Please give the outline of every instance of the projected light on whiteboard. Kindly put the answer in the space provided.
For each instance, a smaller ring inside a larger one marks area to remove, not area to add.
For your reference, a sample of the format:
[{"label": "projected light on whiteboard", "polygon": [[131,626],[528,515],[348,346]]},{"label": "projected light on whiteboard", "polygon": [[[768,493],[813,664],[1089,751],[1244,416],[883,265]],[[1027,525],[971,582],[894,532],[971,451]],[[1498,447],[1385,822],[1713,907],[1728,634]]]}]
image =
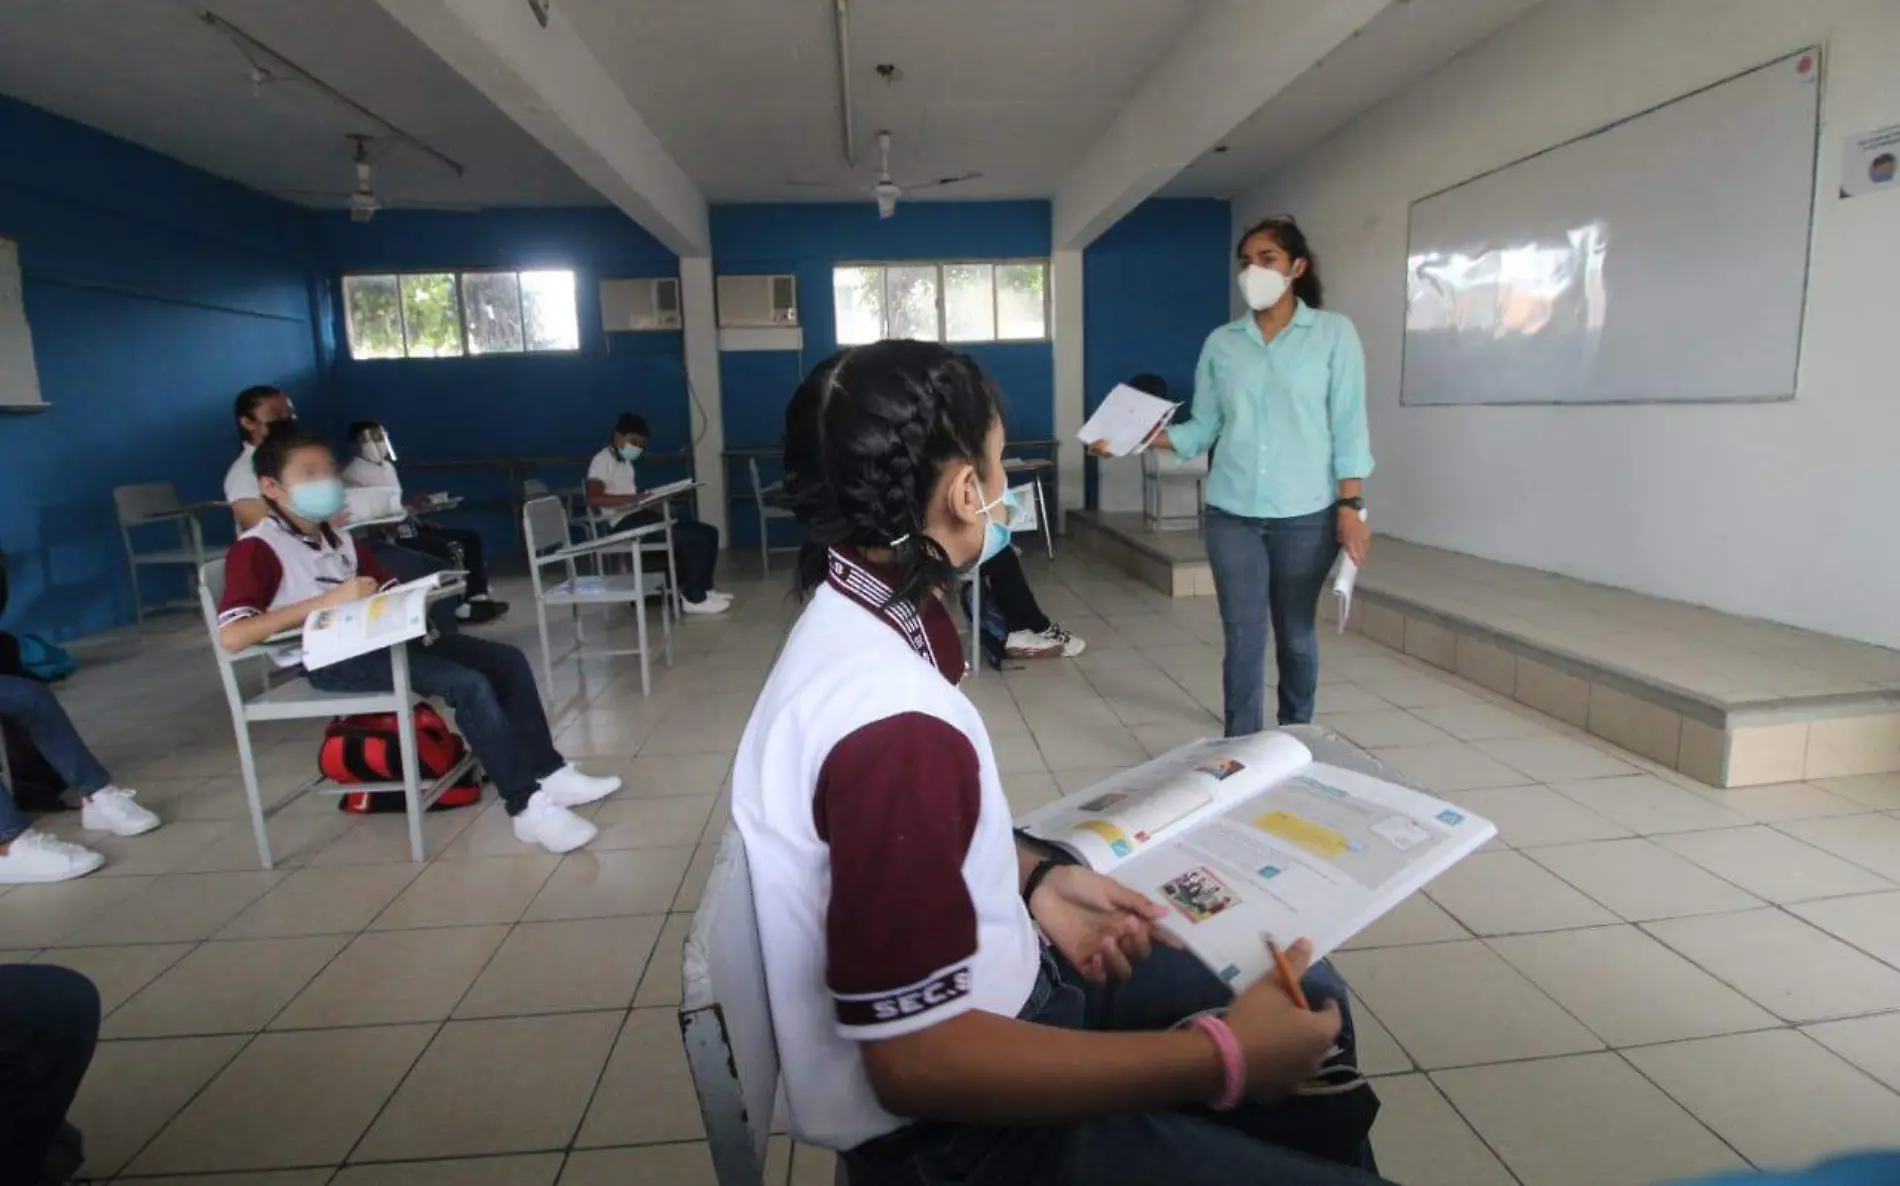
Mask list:
[{"label": "projected light on whiteboard", "polygon": [[1401,401],[1408,405],[1788,400],[1795,391],[1804,314],[1817,147],[1819,52],[1805,49],[1413,201],[1408,212]]}]

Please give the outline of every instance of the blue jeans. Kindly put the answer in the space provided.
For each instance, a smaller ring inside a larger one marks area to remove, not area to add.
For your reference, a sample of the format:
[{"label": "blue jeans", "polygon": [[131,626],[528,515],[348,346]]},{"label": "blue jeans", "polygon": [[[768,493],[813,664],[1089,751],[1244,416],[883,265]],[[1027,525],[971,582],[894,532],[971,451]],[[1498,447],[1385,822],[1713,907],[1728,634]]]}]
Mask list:
[{"label": "blue jeans", "polygon": [[[509,815],[519,814],[541,780],[566,764],[555,748],[528,660],[518,648],[470,635],[442,635],[432,644],[408,643],[411,687],[420,695],[441,698],[454,709],[456,727],[499,791]],[[321,690],[335,692],[391,691],[393,678],[388,653],[380,652],[354,658],[307,674],[311,684]]]},{"label": "blue jeans", "polygon": [[[0,717],[16,722],[51,767],[68,783],[62,797],[70,806],[78,806],[84,797],[112,783],[111,777],[86,746],[50,689],[44,684],[23,677],[0,675]],[[13,801],[11,788],[0,788],[0,843],[8,843],[31,825]]]},{"label": "blue jeans", "polygon": [[[1290,1106],[1247,1103],[1227,1114],[1200,1109],[1105,1116],[1063,1125],[1006,1128],[920,1121],[843,1154],[853,1186],[1153,1186],[1371,1186],[1381,1181],[1373,1170],[1369,1144],[1361,1150],[1360,1165],[1350,1166],[1315,1158],[1285,1146],[1299,1123]],[[1086,982],[1058,955],[1045,949],[1043,970],[1020,1016],[1035,1023],[1102,1032],[1166,1029],[1194,1013],[1226,1006],[1233,992],[1191,954],[1159,946],[1128,981],[1100,986]],[[1337,1000],[1346,1021],[1339,1039],[1343,1062],[1357,1065],[1345,982],[1326,964],[1311,970],[1302,987],[1311,1001]]]},{"label": "blue jeans", "polygon": [[1275,519],[1239,517],[1210,507],[1207,512],[1205,539],[1224,631],[1223,692],[1226,737],[1244,736],[1265,729],[1264,658],[1270,623],[1278,667],[1278,724],[1285,725],[1311,723],[1319,675],[1317,605],[1339,551],[1333,507],[1309,515]]}]

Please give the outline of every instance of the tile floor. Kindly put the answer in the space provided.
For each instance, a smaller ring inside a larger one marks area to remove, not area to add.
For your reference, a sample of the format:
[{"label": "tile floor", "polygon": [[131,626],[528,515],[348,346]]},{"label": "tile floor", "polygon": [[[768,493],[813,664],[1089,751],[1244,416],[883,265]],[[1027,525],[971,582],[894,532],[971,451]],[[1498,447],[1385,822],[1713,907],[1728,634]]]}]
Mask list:
[{"label": "tile floor", "polygon": [[[625,660],[557,671],[558,726],[565,751],[628,782],[593,814],[603,833],[592,848],[560,858],[522,851],[494,806],[431,816],[427,864],[408,864],[401,816],[343,817],[324,800],[300,801],[272,825],[281,867],[258,871],[236,777],[228,720],[198,623],[180,617],[80,645],[86,668],[60,694],[100,755],[168,821],[155,835],[104,844],[112,863],[85,881],[0,893],[0,958],[55,960],[91,975],[106,998],[103,1040],[77,1107],[99,1180],[285,1186],[469,1183],[476,1186],[713,1181],[675,1023],[680,945],[727,814],[722,788],[751,701],[794,609],[778,582],[734,582],[741,601],[730,619],[688,622],[649,699]],[[1336,960],[1356,988],[1365,1061],[1386,1103],[1374,1137],[1387,1174],[1411,1186],[1649,1183],[1742,1164],[1795,1165],[1833,1150],[1895,1142],[1900,1127],[1900,775],[1716,792],[1360,637],[1325,635],[1321,719],[1421,783],[1500,822],[1502,838],[1363,934]],[[1016,807],[1026,808],[1218,727],[1219,629],[1211,599],[1178,601],[1068,554],[1052,566],[1030,559],[1045,608],[1091,642],[1086,656],[978,678],[968,689],[992,728]],[[281,726],[263,734],[262,767],[284,785],[313,763],[313,730]],[[775,1143],[773,1185],[830,1183],[829,1155]],[[533,617],[520,601],[498,636],[533,649]]]}]

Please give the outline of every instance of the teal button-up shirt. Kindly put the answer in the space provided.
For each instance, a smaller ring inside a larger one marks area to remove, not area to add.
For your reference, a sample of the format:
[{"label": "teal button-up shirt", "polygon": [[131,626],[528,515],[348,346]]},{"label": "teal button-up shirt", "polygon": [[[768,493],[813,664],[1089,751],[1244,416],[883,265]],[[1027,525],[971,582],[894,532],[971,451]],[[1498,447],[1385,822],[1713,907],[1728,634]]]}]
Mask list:
[{"label": "teal button-up shirt", "polygon": [[1366,420],[1364,354],[1356,329],[1345,315],[1310,308],[1301,301],[1292,320],[1270,343],[1264,340],[1251,314],[1217,329],[1207,338],[1197,367],[1191,419],[1168,429],[1175,454],[1192,459],[1219,442],[1208,480],[1207,504],[1234,515],[1256,518],[1283,518],[1315,513],[1336,501],[1338,480],[1368,477],[1374,468]]}]

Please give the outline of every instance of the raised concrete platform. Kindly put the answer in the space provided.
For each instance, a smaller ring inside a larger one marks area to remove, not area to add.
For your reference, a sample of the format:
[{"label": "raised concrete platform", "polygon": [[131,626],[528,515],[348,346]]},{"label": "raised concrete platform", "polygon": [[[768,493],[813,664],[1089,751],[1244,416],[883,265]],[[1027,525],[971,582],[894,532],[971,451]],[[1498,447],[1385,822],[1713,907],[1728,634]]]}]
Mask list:
[{"label": "raised concrete platform", "polygon": [[[1900,771],[1900,652],[1383,537],[1362,577],[1348,628],[1709,784],[1730,787]],[[1213,588],[1202,542],[1195,533],[1147,534],[1139,516],[1072,512],[1069,525],[1075,542],[1173,596],[1211,595]]]}]

